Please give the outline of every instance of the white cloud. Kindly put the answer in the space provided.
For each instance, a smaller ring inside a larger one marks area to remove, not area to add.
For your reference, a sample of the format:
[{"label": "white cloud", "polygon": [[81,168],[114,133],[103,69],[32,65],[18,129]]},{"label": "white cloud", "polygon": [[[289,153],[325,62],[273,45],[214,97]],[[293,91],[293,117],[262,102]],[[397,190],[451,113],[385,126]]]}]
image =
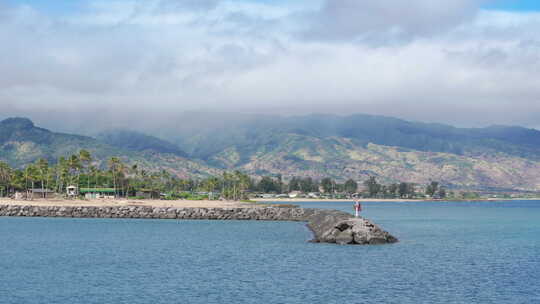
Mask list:
[{"label": "white cloud", "polygon": [[478,10],[479,5],[487,1],[479,0],[464,0],[442,1],[424,0],[402,1],[387,0],[369,1],[347,0],[326,0],[320,10],[311,16],[312,27],[306,33],[307,37],[314,39],[375,41],[379,43],[388,42],[387,39],[408,39],[420,36],[437,34],[473,18]]},{"label": "white cloud", "polygon": [[33,109],[76,110],[94,109],[171,112],[197,109],[292,112],[364,112],[399,116],[412,119],[452,122],[467,125],[502,123],[537,125],[540,112],[540,39],[535,36],[540,24],[540,14],[479,11],[480,1],[461,0],[435,4],[430,0],[418,0],[388,4],[390,0],[374,2],[348,0],[317,2],[302,1],[294,6],[244,1],[93,1],[84,11],[60,17],[49,15],[27,6],[0,8],[0,71],[0,104],[6,109],[28,113]]}]

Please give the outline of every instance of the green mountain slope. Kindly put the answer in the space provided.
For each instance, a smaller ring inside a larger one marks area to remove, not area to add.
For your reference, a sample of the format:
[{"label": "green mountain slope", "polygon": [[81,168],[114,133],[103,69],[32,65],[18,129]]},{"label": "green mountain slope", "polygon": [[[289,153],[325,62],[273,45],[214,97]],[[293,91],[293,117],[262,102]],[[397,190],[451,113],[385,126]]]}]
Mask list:
[{"label": "green mountain slope", "polygon": [[[238,169],[254,174],[282,174],[285,178],[295,176],[310,176],[318,179],[329,176],[342,180],[349,178],[361,181],[373,176],[387,183],[403,181],[424,184],[434,181],[439,181],[448,186],[460,188],[483,189],[505,189],[536,190],[540,189],[540,162],[517,157],[506,156],[472,157],[440,152],[425,152],[409,149],[371,144],[365,146],[351,139],[339,138],[328,138],[322,139],[297,135],[288,135],[282,144],[270,151],[263,148],[254,154],[248,163],[238,163]],[[238,152],[231,148],[218,155],[216,159],[224,163],[233,163],[239,159]]]},{"label": "green mountain slope", "polygon": [[[437,180],[447,185],[459,187],[540,190],[540,131],[518,127],[495,126],[486,128],[457,128],[445,125],[410,122],[394,118],[365,115],[353,115],[344,117],[329,115],[314,115],[295,117],[236,115],[209,113],[191,113],[171,137],[193,156],[219,168],[244,170],[254,174],[281,174],[285,176],[308,176],[319,178],[330,176],[341,179],[350,178],[364,180],[369,175],[375,175],[385,181],[404,181],[422,183]],[[198,124],[197,121],[205,121],[204,125]]]},{"label": "green mountain slope", "polygon": [[[279,138],[292,134],[319,138],[338,137],[352,139],[365,146],[370,143],[380,145],[400,147],[427,152],[441,152],[467,156],[503,153],[512,156],[540,160],[540,131],[518,127],[493,126],[486,128],[456,128],[448,125],[412,122],[394,118],[359,114],[342,117],[331,115],[315,115],[288,117],[222,114],[192,113],[183,118],[184,125],[179,127],[168,137],[179,144],[193,157],[210,160],[215,154],[232,147],[238,150],[241,159],[248,160],[253,150],[251,146],[263,143],[268,145],[279,144]],[[198,121],[205,121],[203,126]]]},{"label": "green mountain slope", "polygon": [[[342,121],[335,116],[276,117],[247,115],[235,118],[218,116],[203,116],[191,115],[193,122],[186,118],[178,128],[170,128],[177,145],[148,135],[126,131],[110,133],[96,138],[57,133],[36,127],[27,119],[16,118],[0,121],[0,159],[18,167],[42,157],[54,162],[58,157],[74,153],[83,148],[89,150],[103,167],[110,156],[120,156],[126,163],[136,163],[151,170],[165,169],[181,177],[193,177],[220,174],[224,170],[238,169],[255,175],[282,174],[286,179],[295,176],[321,178],[329,176],[341,180],[351,178],[361,181],[373,175],[386,182],[408,181],[422,184],[434,180],[451,187],[482,189],[503,189],[540,190],[539,131],[515,127],[493,127],[478,129],[461,129],[448,126],[407,122],[390,118],[359,115],[351,116]],[[190,157],[185,157],[180,147],[185,148]]]},{"label": "green mountain slope", "polygon": [[[14,167],[21,167],[40,158],[44,158],[53,164],[59,157],[77,153],[81,149],[85,149],[91,152],[98,165],[106,166],[106,160],[113,156],[119,157],[125,162],[131,164],[137,163],[142,167],[152,170],[166,169],[181,177],[200,176],[220,173],[215,169],[211,168],[202,163],[188,159],[179,155],[181,150],[175,151],[176,153],[157,152],[152,149],[142,149],[135,148],[114,146],[90,137],[51,132],[45,129],[37,127],[27,118],[10,118],[0,122],[0,160],[6,162]],[[149,143],[161,142],[156,139]]]}]

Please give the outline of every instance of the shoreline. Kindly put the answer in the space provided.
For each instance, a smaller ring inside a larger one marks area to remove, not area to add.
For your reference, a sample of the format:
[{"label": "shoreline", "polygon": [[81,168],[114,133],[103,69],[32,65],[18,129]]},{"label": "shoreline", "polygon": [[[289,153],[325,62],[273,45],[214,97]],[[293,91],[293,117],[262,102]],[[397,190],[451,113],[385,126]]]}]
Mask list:
[{"label": "shoreline", "polygon": [[[354,203],[355,199],[309,199],[305,198],[271,199],[263,199],[261,198],[253,199],[249,202],[212,200],[184,200],[126,199],[122,198],[118,199],[48,199],[17,200],[6,198],[4,199],[0,198],[0,205],[19,206],[30,205],[40,207],[78,207],[82,206],[93,207],[130,207],[134,206],[139,207],[172,208],[259,208],[271,206],[276,207],[295,207],[293,203],[319,203],[323,202],[332,203]],[[512,199],[493,199],[458,200],[396,199],[358,199],[359,202],[386,203],[436,203],[459,202],[486,202],[528,200],[534,201],[539,199],[532,198]]]},{"label": "shoreline", "polygon": [[260,198],[251,199],[251,201],[261,202],[270,202],[274,203],[281,202],[288,203],[293,202],[353,202],[357,201],[362,202],[420,202],[425,200],[411,199],[320,199],[300,198],[266,199]]},{"label": "shoreline", "polygon": [[359,199],[311,199],[307,198],[301,199],[294,198],[284,199],[267,199],[257,198],[251,200],[262,203],[279,203],[281,202],[286,203],[303,202],[301,203],[318,202],[326,202],[330,203],[341,202],[347,202],[354,203],[355,201],[364,202],[375,202],[373,203],[384,202],[404,203],[413,202],[437,203],[456,202],[485,202],[508,201],[540,201],[540,198],[498,198],[476,199],[365,199],[367,198]]},{"label": "shoreline", "polygon": [[25,206],[29,205],[39,207],[126,207],[144,207],[167,208],[252,208],[263,207],[266,205],[246,202],[230,201],[198,200],[154,200],[150,199],[146,200],[136,199],[92,199],[88,200],[84,199],[42,199],[26,200],[0,199],[0,205],[19,206]]}]

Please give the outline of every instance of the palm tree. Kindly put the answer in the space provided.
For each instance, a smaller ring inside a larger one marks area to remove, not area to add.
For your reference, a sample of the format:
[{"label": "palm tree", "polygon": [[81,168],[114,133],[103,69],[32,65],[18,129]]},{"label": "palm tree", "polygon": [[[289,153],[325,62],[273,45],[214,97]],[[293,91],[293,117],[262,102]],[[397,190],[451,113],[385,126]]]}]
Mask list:
[{"label": "palm tree", "polygon": [[31,165],[28,165],[24,171],[25,181],[25,186],[27,193],[27,199],[28,197],[30,192],[29,191],[28,185],[29,181],[31,184],[31,188],[29,189],[34,189],[35,185],[35,182],[38,178],[38,170],[34,165],[30,164]]},{"label": "palm tree", "polygon": [[81,161],[83,169],[87,176],[87,185],[89,189],[90,187],[89,169],[88,167],[92,160],[92,157],[89,151],[83,149],[79,151],[79,160]]},{"label": "palm tree", "polygon": [[94,187],[97,188],[98,180],[97,176],[99,171],[97,167],[95,166],[90,166],[89,169],[88,186],[89,189],[90,187],[90,175],[94,177]]},{"label": "palm tree", "polygon": [[2,192],[0,192],[0,197],[3,197],[4,195],[3,191],[5,190],[7,194],[9,186],[11,183],[13,171],[10,166],[6,163],[2,162],[0,162],[0,185],[3,185]]},{"label": "palm tree", "polygon": [[[68,161],[69,169],[77,173],[77,187],[79,187],[80,176],[81,162],[78,156],[79,155],[71,155]],[[73,183],[73,181],[71,181],[69,182]]]},{"label": "palm tree", "polygon": [[160,173],[161,183],[162,189],[159,190],[164,190],[170,183],[172,175],[167,171],[163,169]]},{"label": "palm tree", "polygon": [[47,179],[48,174],[49,170],[49,165],[47,160],[43,158],[42,158],[37,161],[36,166],[38,173],[37,177],[38,177],[41,183],[42,195],[44,199],[45,197],[45,182]]},{"label": "palm tree", "polygon": [[129,184],[128,173],[129,175],[130,168],[123,163],[120,162],[118,166],[118,178],[123,177],[122,189],[124,193],[124,195],[127,199],[128,194]]},{"label": "palm tree", "polygon": [[59,162],[57,166],[58,190],[59,193],[62,193],[65,185],[66,184],[71,180],[70,173],[70,169],[69,162],[63,157],[59,157]]},{"label": "palm tree", "polygon": [[119,166],[121,162],[120,162],[119,158],[115,157],[111,157],[108,162],[109,169],[112,175],[113,179],[113,183],[115,191],[115,196],[117,193],[116,188],[117,182],[116,177]]},{"label": "palm tree", "polygon": [[209,199],[213,199],[212,198],[213,193],[219,182],[215,177],[209,177],[202,181],[202,186],[201,186],[203,190],[209,193]]},{"label": "palm tree", "polygon": [[234,172],[236,173],[238,180],[238,185],[241,197],[240,196],[241,199],[245,198],[246,194],[244,193],[249,189],[251,182],[249,176],[238,171]]}]

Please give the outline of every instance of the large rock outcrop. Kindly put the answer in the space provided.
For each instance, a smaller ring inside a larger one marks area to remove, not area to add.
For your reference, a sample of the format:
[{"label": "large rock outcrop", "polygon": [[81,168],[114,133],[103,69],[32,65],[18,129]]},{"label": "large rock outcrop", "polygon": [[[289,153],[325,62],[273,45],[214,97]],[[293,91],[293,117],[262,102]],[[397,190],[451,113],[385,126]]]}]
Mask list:
[{"label": "large rock outcrop", "polygon": [[398,239],[391,235],[369,220],[362,218],[354,218],[348,213],[335,210],[324,210],[318,209],[307,219],[308,227],[314,232],[314,242],[345,244],[370,245],[396,243]]},{"label": "large rock outcrop", "polygon": [[345,244],[379,244],[396,243],[397,239],[367,219],[353,219],[349,213],[335,210],[304,208],[263,207],[239,208],[185,208],[134,206],[118,206],[106,207],[84,206],[42,206],[20,205],[0,205],[0,216],[39,217],[103,218],[124,218],[157,219],[211,220],[254,220],[277,221],[304,221],[314,234],[314,242]]},{"label": "large rock outcrop", "polygon": [[370,245],[393,243],[397,242],[398,240],[387,232],[383,230],[378,226],[367,219],[359,218],[354,218],[337,222],[331,229],[324,231],[319,240],[320,242],[335,243],[343,245],[347,244]]}]

